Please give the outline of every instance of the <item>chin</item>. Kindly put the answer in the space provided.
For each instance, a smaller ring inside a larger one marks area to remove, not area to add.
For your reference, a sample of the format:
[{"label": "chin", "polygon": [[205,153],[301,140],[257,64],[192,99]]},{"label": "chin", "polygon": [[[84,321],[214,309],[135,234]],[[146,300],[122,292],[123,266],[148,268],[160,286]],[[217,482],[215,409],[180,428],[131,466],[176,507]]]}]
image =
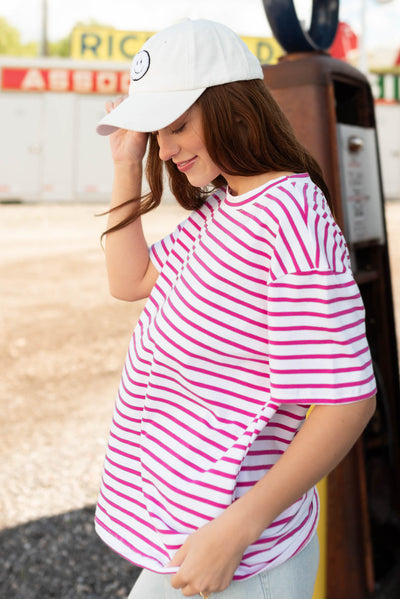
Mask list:
[{"label": "chin", "polygon": [[189,183],[194,187],[203,188],[209,186],[215,178],[217,178],[218,174],[206,177],[202,177],[196,176],[195,175],[191,176],[188,173],[187,178]]}]

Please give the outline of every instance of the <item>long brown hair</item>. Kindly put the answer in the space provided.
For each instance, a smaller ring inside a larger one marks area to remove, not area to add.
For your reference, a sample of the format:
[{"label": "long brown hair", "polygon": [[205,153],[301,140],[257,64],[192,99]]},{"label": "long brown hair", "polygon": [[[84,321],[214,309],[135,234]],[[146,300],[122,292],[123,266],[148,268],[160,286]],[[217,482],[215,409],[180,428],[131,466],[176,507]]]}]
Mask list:
[{"label": "long brown hair", "polygon": [[[225,174],[245,177],[275,171],[308,172],[312,180],[323,192],[329,203],[331,197],[318,163],[297,139],[288,120],[261,79],[229,83],[207,88],[197,101],[202,113],[204,137],[206,148],[212,160]],[[120,229],[156,207],[160,204],[163,191],[163,163],[159,157],[159,150],[156,136],[150,136],[148,155],[146,165],[146,177],[151,191],[140,198],[132,198],[132,213],[117,225],[107,230],[104,234]],[[180,205],[189,210],[193,210],[200,207],[211,190],[228,184],[222,174],[206,188],[192,187],[185,174],[178,171],[171,159],[165,163],[171,191]]]}]

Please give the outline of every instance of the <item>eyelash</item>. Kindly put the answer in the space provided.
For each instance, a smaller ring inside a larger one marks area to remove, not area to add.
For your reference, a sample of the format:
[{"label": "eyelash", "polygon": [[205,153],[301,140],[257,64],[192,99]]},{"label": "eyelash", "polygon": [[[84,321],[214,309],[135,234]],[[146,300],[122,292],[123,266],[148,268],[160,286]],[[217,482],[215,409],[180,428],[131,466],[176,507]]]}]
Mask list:
[{"label": "eyelash", "polygon": [[[178,134],[184,130],[186,126],[186,122],[181,125],[181,126],[174,130],[170,130],[173,135]],[[158,138],[159,133],[157,132],[159,131],[154,131],[156,132],[151,132],[150,135],[155,138]]]},{"label": "eyelash", "polygon": [[176,134],[182,132],[184,129],[186,125],[186,123],[183,123],[181,126],[174,130],[171,130],[172,134]]}]

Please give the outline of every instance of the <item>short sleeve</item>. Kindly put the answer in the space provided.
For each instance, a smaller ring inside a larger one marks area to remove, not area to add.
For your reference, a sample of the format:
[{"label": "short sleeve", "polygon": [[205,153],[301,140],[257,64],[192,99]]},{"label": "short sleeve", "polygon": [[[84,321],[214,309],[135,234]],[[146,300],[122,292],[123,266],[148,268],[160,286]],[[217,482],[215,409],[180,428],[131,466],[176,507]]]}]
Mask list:
[{"label": "short sleeve", "polygon": [[150,258],[156,269],[160,272],[167,259],[174,244],[180,232],[183,228],[186,221],[183,223],[179,224],[173,232],[157,242],[153,244],[150,248]]},{"label": "short sleeve", "polygon": [[371,356],[365,333],[365,313],[363,303],[357,286],[350,271],[341,272],[312,270],[283,275],[268,285],[268,317],[271,399],[279,403],[329,404],[348,403],[368,398],[376,392]]}]

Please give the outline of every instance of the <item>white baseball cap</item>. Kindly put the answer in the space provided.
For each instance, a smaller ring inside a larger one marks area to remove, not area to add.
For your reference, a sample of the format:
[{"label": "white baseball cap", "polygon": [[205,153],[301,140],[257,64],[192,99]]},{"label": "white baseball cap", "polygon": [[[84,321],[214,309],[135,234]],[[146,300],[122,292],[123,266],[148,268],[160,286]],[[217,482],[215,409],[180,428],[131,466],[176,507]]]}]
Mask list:
[{"label": "white baseball cap", "polygon": [[101,136],[113,133],[117,128],[146,132],[156,131],[169,125],[182,115],[199,97],[208,87],[242,80],[263,79],[263,73],[260,63],[237,34],[223,24],[203,19],[195,20],[187,19],[157,33],[147,40],[140,51],[134,56],[131,67],[131,79],[128,97],[100,121],[96,129]]}]

